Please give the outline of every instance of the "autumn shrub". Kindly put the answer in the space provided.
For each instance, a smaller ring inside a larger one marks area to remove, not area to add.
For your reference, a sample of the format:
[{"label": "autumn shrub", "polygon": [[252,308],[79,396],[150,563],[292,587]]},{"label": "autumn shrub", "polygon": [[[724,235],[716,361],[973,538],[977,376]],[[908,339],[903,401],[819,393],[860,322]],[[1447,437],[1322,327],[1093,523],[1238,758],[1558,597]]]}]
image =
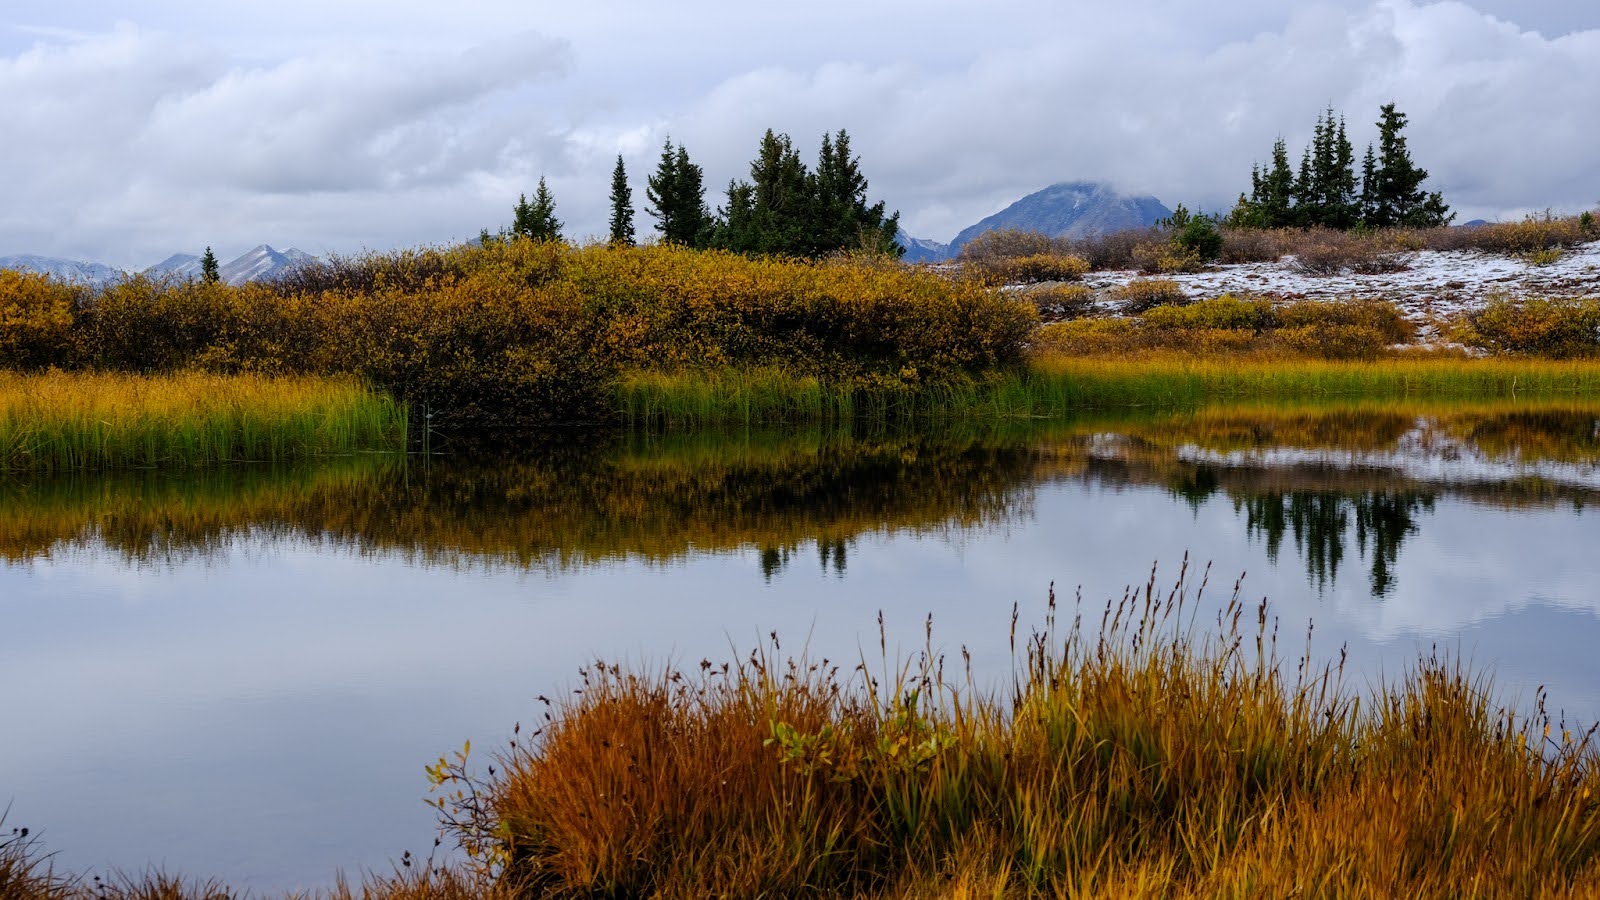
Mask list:
[{"label": "autumn shrub", "polygon": [[1337,275],[1348,271],[1357,274],[1379,274],[1403,270],[1411,264],[1413,257],[1406,244],[1397,234],[1387,232],[1375,233],[1356,233],[1317,228],[1304,230],[1290,239],[1290,248],[1295,257],[1294,268],[1306,274],[1319,275]]},{"label": "autumn shrub", "polygon": [[1086,318],[1044,325],[1040,328],[1035,343],[1036,350],[1062,353],[1070,355],[1097,355],[1123,352],[1134,348],[1138,330],[1134,321],[1126,318]]},{"label": "autumn shrub", "polygon": [[1070,242],[1050,237],[1041,232],[1010,228],[1004,228],[983,232],[962,245],[958,257],[961,262],[983,265],[1027,256],[1063,254],[1070,251]]},{"label": "autumn shrub", "polygon": [[0,368],[34,369],[61,364],[70,356],[75,338],[73,329],[75,314],[86,292],[83,288],[56,281],[42,275],[0,269]]},{"label": "autumn shrub", "polygon": [[1125,313],[1139,313],[1161,305],[1176,305],[1188,302],[1188,296],[1177,282],[1170,279],[1136,279],[1114,289],[1110,293],[1111,298],[1120,304],[1120,309]]},{"label": "autumn shrub", "polygon": [[1553,249],[1574,247],[1592,239],[1592,235],[1584,230],[1579,217],[1560,217],[1547,210],[1544,214],[1528,216],[1519,222],[1492,223],[1462,230],[1468,247],[1493,253],[1520,256]]},{"label": "autumn shrub", "polygon": [[993,283],[1006,284],[1031,284],[1077,280],[1089,270],[1088,263],[1080,257],[1054,253],[1043,253],[971,264],[972,271]]},{"label": "autumn shrub", "polygon": [[[0,332],[0,349],[15,367],[95,368],[128,372],[208,371],[277,374],[355,374],[442,419],[469,422],[584,420],[610,415],[611,386],[624,371],[767,367],[867,387],[915,387],[1016,364],[1036,319],[1032,307],[976,282],[859,261],[798,262],[660,246],[627,249],[519,240],[482,246],[404,251],[305,267],[276,283],[241,286],[132,277],[84,298],[37,278],[9,275],[0,285],[0,314],[17,321]],[[1082,272],[1082,263],[1067,259],[1061,271]]]},{"label": "autumn shrub", "polygon": [[1173,274],[1197,272],[1204,268],[1206,262],[1199,253],[1181,246],[1168,242],[1140,244],[1132,250],[1132,256],[1136,269],[1145,274]]},{"label": "autumn shrub", "polygon": [[1375,299],[1341,301],[1322,301],[1308,300],[1285,304],[1276,310],[1275,317],[1281,328],[1338,328],[1347,327],[1368,329],[1374,332],[1387,344],[1400,344],[1410,342],[1415,336],[1415,325],[1405,318],[1394,304]]},{"label": "autumn shrub", "polygon": [[1220,229],[1223,240],[1220,257],[1221,261],[1229,264],[1275,262],[1288,252],[1286,248],[1286,231],[1279,229],[1238,228],[1225,226]]},{"label": "autumn shrub", "polygon": [[1557,357],[1591,356],[1600,351],[1600,299],[1540,298],[1517,299],[1500,296],[1492,298],[1482,309],[1469,312],[1458,318],[1451,328],[1451,336],[1466,345],[1493,351]]},{"label": "autumn shrub", "polygon": [[1078,318],[1093,312],[1095,297],[1094,290],[1079,284],[1050,284],[1033,287],[1021,295],[1034,305],[1043,319],[1065,319]]},{"label": "autumn shrub", "polygon": [[1181,305],[1161,305],[1150,309],[1141,316],[1142,323],[1149,328],[1169,330],[1182,329],[1209,329],[1240,330],[1257,333],[1273,326],[1276,320],[1272,304],[1267,300],[1238,298],[1232,295],[1218,297]]},{"label": "autumn shrub", "polygon": [[1141,268],[1140,256],[1152,252],[1140,248],[1157,248],[1171,244],[1171,229],[1159,228],[1137,228],[1120,230],[1102,234],[1093,234],[1070,242],[1070,251],[1088,261],[1092,270],[1128,270]]}]

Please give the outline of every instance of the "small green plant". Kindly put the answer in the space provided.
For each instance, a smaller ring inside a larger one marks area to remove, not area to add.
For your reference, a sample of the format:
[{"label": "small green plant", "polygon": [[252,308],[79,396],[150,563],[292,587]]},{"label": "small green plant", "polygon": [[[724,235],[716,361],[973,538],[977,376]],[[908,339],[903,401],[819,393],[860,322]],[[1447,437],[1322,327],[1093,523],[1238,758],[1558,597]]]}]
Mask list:
[{"label": "small green plant", "polygon": [[1551,247],[1531,251],[1524,257],[1529,265],[1541,267],[1552,265],[1563,258],[1565,252],[1559,247]]}]

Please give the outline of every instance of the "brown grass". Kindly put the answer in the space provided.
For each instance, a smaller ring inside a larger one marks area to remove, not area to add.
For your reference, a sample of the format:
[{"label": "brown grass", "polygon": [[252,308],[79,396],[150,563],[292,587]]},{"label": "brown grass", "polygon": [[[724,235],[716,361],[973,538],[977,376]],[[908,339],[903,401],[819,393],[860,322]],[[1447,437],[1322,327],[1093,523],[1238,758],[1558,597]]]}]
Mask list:
[{"label": "brown grass", "polygon": [[1568,733],[1537,703],[1526,717],[1494,705],[1492,684],[1446,658],[1428,655],[1400,680],[1358,695],[1343,687],[1341,662],[1285,664],[1269,608],[1244,605],[1238,587],[1213,622],[1195,624],[1200,597],[1182,576],[1168,593],[1149,583],[1102,610],[1072,608],[1058,629],[1053,597],[1045,629],[1023,640],[1014,683],[996,694],[930,647],[914,660],[859,665],[781,655],[777,639],[737,664],[642,672],[596,663],[570,699],[553,701],[543,730],[520,739],[487,782],[470,781],[464,754],[434,769],[446,791],[468,784],[466,800],[442,804],[459,837],[476,851],[486,877],[518,879],[545,896],[915,896],[957,884],[1003,896],[1525,896],[1600,890],[1600,772],[1590,735]]}]

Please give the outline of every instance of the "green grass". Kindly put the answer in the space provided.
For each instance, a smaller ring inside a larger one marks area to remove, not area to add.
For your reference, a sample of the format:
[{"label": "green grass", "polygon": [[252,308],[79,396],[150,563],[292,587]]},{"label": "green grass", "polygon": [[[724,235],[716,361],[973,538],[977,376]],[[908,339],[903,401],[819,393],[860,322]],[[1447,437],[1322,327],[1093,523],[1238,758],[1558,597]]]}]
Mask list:
[{"label": "green grass", "polygon": [[613,402],[623,423],[636,428],[690,428],[838,422],[854,419],[876,422],[1058,418],[1079,410],[1130,407],[1188,408],[1217,402],[1266,401],[1311,405],[1352,400],[1537,400],[1600,398],[1600,362],[1515,358],[1401,357],[1362,362],[1292,358],[1207,358],[1181,354],[1152,354],[1133,359],[1082,358],[1057,355],[1038,356],[1026,369],[927,385],[916,389],[874,387],[791,376],[777,370],[629,374],[618,382]]},{"label": "green grass", "polygon": [[53,372],[25,375],[0,371],[0,471],[36,472],[154,466],[180,467],[244,461],[277,461],[366,450],[403,449],[407,426],[406,408],[350,379],[183,373],[157,376]]}]

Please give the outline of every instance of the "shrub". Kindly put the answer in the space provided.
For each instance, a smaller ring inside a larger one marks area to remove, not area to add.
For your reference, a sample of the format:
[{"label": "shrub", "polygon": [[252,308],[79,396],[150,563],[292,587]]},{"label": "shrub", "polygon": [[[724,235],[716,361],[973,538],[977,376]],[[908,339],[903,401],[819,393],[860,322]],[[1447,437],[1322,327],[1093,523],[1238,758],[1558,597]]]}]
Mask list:
[{"label": "shrub", "polygon": [[1564,251],[1559,248],[1549,248],[1532,251],[1525,256],[1526,261],[1532,266],[1548,266],[1557,262],[1564,256]]},{"label": "shrub", "polygon": [[1291,242],[1295,257],[1294,268],[1307,274],[1320,275],[1337,275],[1347,271],[1363,274],[1376,274],[1405,270],[1413,260],[1404,241],[1393,232],[1359,234],[1319,228],[1305,231]]},{"label": "shrub", "polygon": [[1138,269],[1145,274],[1174,274],[1200,271],[1204,266],[1204,260],[1196,253],[1166,242],[1166,244],[1141,244],[1133,250],[1133,257]]},{"label": "shrub", "polygon": [[52,280],[42,275],[0,269],[0,368],[36,369],[67,364],[74,340],[73,327],[75,312],[85,293],[83,289]]},{"label": "shrub", "polygon": [[278,374],[355,374],[447,420],[503,423],[597,418],[606,413],[613,383],[623,371],[771,367],[793,374],[870,387],[938,382],[1016,364],[1037,318],[1030,306],[976,283],[874,262],[830,261],[816,264],[665,247],[615,248],[520,240],[441,250],[406,251],[308,267],[274,284],[242,286],[130,278],[86,298],[37,277],[7,276],[0,283],[0,315],[31,324],[5,328],[0,360],[19,366],[55,365],[137,372],[189,369]]},{"label": "shrub", "polygon": [[1026,285],[1077,280],[1089,269],[1088,264],[1080,258],[1062,254],[1037,254],[1022,257],[966,263],[967,270],[981,282],[990,285]]},{"label": "shrub", "polygon": [[1363,328],[1376,332],[1385,344],[1398,344],[1410,342],[1415,337],[1415,326],[1392,304],[1377,299],[1345,301],[1300,301],[1282,306],[1274,313],[1281,328],[1289,329],[1306,327],[1332,329],[1347,328]]},{"label": "shrub", "polygon": [[1188,297],[1177,282],[1169,279],[1137,279],[1112,290],[1111,295],[1113,299],[1120,303],[1122,312],[1130,314],[1139,313],[1163,305],[1178,305],[1188,302]]},{"label": "shrub", "polygon": [[1369,359],[1377,357],[1388,343],[1381,331],[1367,326],[1325,323],[1316,325],[1304,325],[1284,327],[1276,332],[1275,337],[1286,347],[1298,353],[1334,359]]},{"label": "shrub", "polygon": [[980,234],[963,245],[958,258],[964,263],[990,263],[1021,257],[1065,253],[1069,251],[1067,242],[1052,238],[1040,232],[1008,228],[988,231]]},{"label": "shrub", "polygon": [[1519,301],[1504,297],[1495,297],[1482,309],[1468,313],[1456,322],[1451,331],[1454,338],[1468,345],[1489,350],[1559,357],[1590,356],[1600,351],[1600,300],[1587,299],[1533,298]]},{"label": "shrub", "polygon": [[1525,256],[1536,251],[1574,247],[1590,240],[1590,235],[1583,226],[1581,217],[1559,217],[1547,211],[1539,215],[1531,215],[1519,222],[1493,223],[1469,228],[1439,229],[1426,233],[1426,238],[1433,249],[1473,249],[1510,256]]},{"label": "shrub", "polygon": [[1086,286],[1057,284],[1039,286],[1028,290],[1023,296],[1034,304],[1042,318],[1055,319],[1070,319],[1085,316],[1093,310],[1094,302],[1094,292]]},{"label": "shrub", "polygon": [[1090,355],[1122,352],[1132,348],[1137,333],[1134,321],[1120,318],[1086,318],[1046,325],[1039,329],[1036,344],[1037,349],[1055,351],[1075,355]]},{"label": "shrub", "polygon": [[1223,241],[1220,257],[1222,262],[1231,264],[1278,261],[1285,253],[1285,232],[1280,230],[1224,227],[1221,231]]},{"label": "shrub", "polygon": [[1265,300],[1243,299],[1230,295],[1182,305],[1161,305],[1148,310],[1140,318],[1149,327],[1159,329],[1208,329],[1259,332],[1271,327],[1276,321],[1271,303]]},{"label": "shrub", "polygon": [[1140,268],[1138,255],[1143,247],[1158,247],[1169,244],[1171,236],[1166,229],[1127,229],[1101,235],[1097,234],[1070,242],[1071,251],[1088,261],[1092,270],[1126,270]]}]

